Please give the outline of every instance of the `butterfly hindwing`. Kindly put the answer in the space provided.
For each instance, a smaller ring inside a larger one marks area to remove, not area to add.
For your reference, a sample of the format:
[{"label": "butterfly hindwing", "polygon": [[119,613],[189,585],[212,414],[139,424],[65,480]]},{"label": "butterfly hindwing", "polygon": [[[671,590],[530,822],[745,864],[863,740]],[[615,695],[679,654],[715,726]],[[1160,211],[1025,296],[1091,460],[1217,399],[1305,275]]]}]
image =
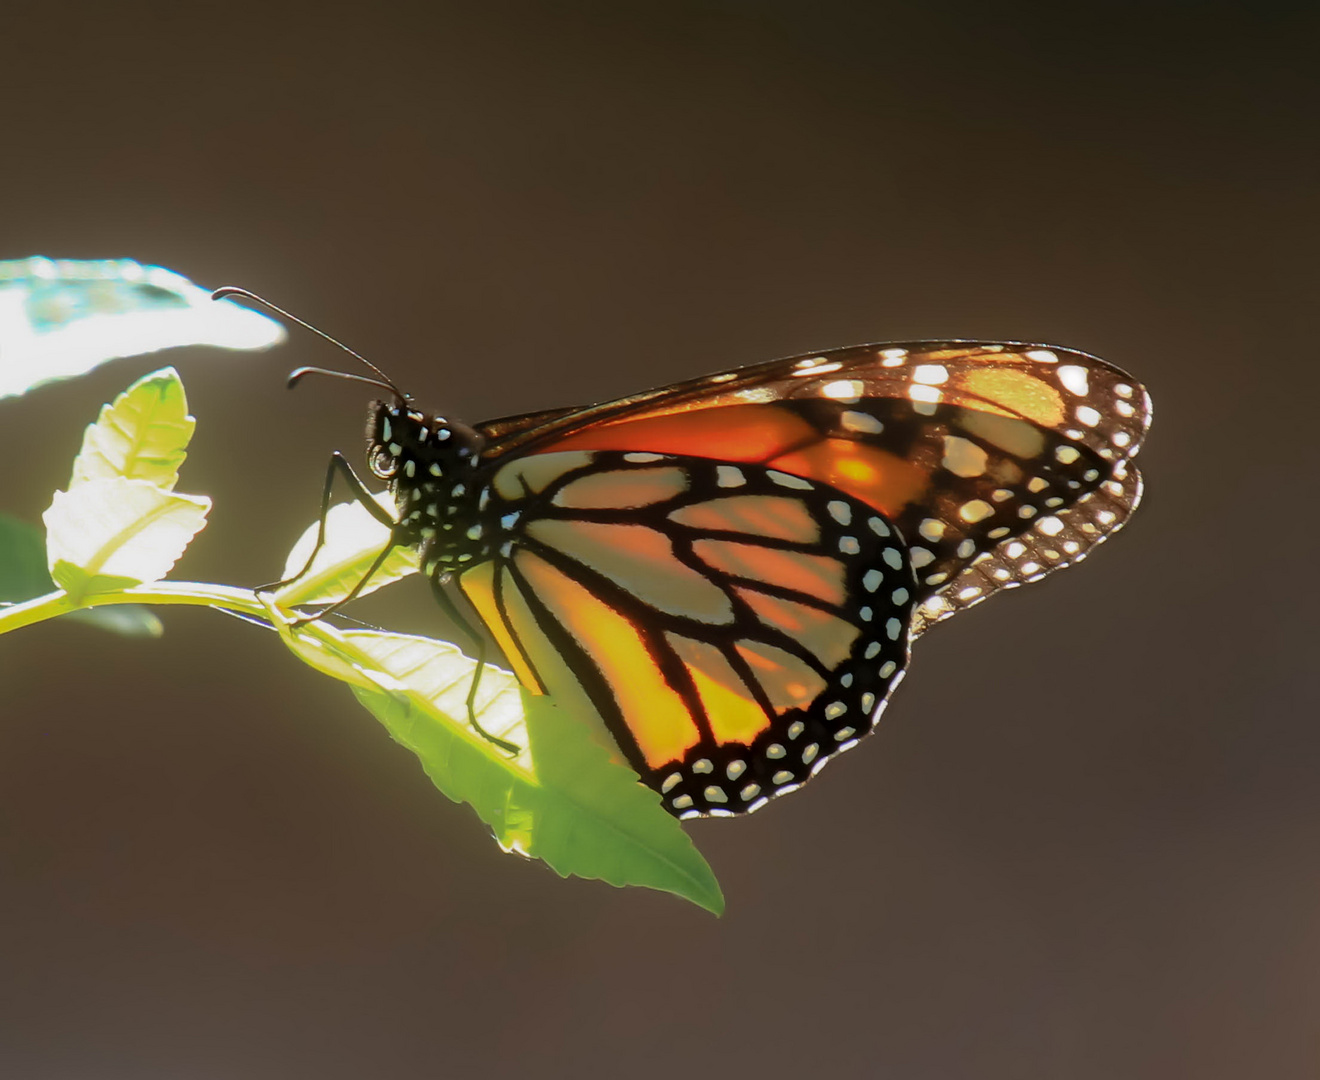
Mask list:
[{"label": "butterfly hindwing", "polygon": [[684,816],[745,812],[802,783],[828,759],[869,732],[906,666],[910,625],[917,591],[906,544],[887,517],[863,501],[818,482],[764,466],[642,451],[571,451],[518,457],[495,472],[485,514],[501,522],[501,545],[492,558],[462,573],[460,583],[527,684],[599,717],[615,744],[672,811]]}]

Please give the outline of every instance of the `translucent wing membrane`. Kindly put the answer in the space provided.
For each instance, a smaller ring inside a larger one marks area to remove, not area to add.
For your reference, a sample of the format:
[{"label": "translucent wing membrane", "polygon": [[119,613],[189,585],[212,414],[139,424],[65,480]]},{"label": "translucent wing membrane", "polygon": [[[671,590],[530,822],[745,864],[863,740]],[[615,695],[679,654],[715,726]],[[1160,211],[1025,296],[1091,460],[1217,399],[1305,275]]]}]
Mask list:
[{"label": "translucent wing membrane", "polygon": [[754,810],[813,776],[825,762],[869,732],[906,665],[910,618],[918,595],[906,545],[883,511],[847,493],[774,468],[647,452],[570,451],[517,458],[495,472],[485,514],[502,522],[502,544],[492,559],[463,572],[460,582],[526,683],[597,716],[628,761],[679,816],[726,815]]},{"label": "translucent wing membrane", "polygon": [[1141,499],[1142,489],[1141,476],[1132,462],[1120,461],[1113,466],[1111,477],[1096,489],[1087,491],[1072,507],[1048,508],[1050,512],[1035,517],[1030,527],[995,545],[962,568],[949,585],[926,596],[914,615],[913,634],[917,636],[931,625],[981,601],[998,590],[1018,587],[1084,559],[1092,547],[1104,541],[1125,524]]},{"label": "translucent wing membrane", "polygon": [[1137,382],[1102,360],[1061,348],[993,343],[919,343],[861,346],[777,361],[706,377],[587,409],[503,419],[486,428],[496,455],[572,450],[626,450],[688,455],[773,468],[834,487],[892,519],[908,544],[919,587],[914,633],[1000,590],[1025,583],[1074,562],[1124,524],[1140,498],[1141,480],[1132,462],[1150,421],[1149,398]]}]

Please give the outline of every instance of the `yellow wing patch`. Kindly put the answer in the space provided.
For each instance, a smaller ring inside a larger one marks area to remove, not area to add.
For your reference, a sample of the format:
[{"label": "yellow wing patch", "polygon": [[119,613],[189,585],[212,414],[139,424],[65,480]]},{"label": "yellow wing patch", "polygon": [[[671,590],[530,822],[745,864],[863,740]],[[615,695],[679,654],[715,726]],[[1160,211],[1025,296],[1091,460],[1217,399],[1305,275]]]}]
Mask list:
[{"label": "yellow wing patch", "polygon": [[1050,428],[1063,422],[1064,412],[1062,396],[1050,383],[1023,370],[1005,367],[969,369],[956,377],[955,385],[984,400],[977,406],[982,410],[1004,416],[1022,417]]},{"label": "yellow wing patch", "polygon": [[751,697],[749,688],[736,673],[721,651],[714,645],[675,634],[667,634],[665,638],[682,661],[693,682],[715,741],[720,744],[749,743],[767,726],[767,717]]},{"label": "yellow wing patch", "polygon": [[590,656],[608,684],[622,714],[638,721],[632,730],[644,758],[654,767],[681,756],[700,737],[695,722],[682,698],[658,670],[636,626],[600,600],[592,592],[533,553],[520,550],[513,563],[548,610]]}]

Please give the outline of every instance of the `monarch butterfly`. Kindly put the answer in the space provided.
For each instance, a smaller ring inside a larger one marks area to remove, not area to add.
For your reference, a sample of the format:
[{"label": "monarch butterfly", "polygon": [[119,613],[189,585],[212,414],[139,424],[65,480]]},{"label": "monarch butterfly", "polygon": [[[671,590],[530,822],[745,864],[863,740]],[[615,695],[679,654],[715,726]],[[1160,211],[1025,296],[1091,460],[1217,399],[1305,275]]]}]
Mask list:
[{"label": "monarch butterfly", "polygon": [[678,817],[725,816],[754,811],[797,787],[871,731],[906,669],[911,642],[928,627],[991,596],[1077,562],[1125,524],[1142,495],[1134,458],[1150,422],[1150,397],[1132,377],[1096,357],[1053,346],[952,341],[853,346],[723,372],[586,408],[549,410],[470,425],[419,409],[373,364],[378,379],[306,367],[298,370],[372,382],[393,396],[370,406],[366,444],[371,472],[390,486],[398,516],[380,509],[342,455],[332,457],[322,509],[337,474],[392,531],[390,546],[413,546],[441,604],[458,616],[442,585],[454,579],[526,687],[600,719],[627,761]]}]

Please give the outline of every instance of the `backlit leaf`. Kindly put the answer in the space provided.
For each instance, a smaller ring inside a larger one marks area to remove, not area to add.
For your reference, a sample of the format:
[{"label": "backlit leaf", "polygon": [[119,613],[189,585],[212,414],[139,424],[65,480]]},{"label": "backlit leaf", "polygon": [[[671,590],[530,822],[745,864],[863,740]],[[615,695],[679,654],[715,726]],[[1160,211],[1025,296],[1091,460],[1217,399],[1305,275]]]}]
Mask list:
[{"label": "backlit leaf", "polygon": [[[328,604],[344,598],[361,579],[390,540],[390,530],[374,519],[362,505],[355,501],[333,505],[327,516],[326,541],[309,572],[273,595],[280,606],[288,608],[309,604]],[[404,546],[393,550],[359,595],[365,595],[395,580],[418,571],[416,552]],[[282,577],[288,579],[302,570],[314,546],[318,525],[314,523],[304,531],[287,558]],[[387,492],[376,495],[376,501],[392,515],[394,506]]]},{"label": "backlit leaf", "polygon": [[47,554],[49,571],[54,582],[78,601],[92,593],[114,591],[157,580],[166,575],[203,525],[211,503],[208,498],[167,492],[147,481],[116,478],[88,480],[67,492],[57,492],[43,519],[47,527]]},{"label": "backlit leaf", "polygon": [[617,886],[640,885],[674,893],[718,914],[723,910],[723,898],[712,872],[677,821],[662,809],[658,796],[640,783],[635,773],[593,737],[593,729],[565,714],[546,699],[528,696],[510,673],[488,664],[483,670],[476,702],[476,720],[485,730],[522,748],[512,759],[476,732],[468,720],[466,698],[476,664],[452,645],[420,637],[362,630],[340,630],[317,624],[322,643],[310,644],[311,635],[282,630],[286,643],[308,662],[349,682],[355,694],[400,743],[416,753],[434,784],[449,798],[471,804],[505,849],[543,860],[559,874],[601,879]]},{"label": "backlit leaf", "polygon": [[173,490],[195,426],[195,419],[188,414],[186,396],[177,372],[172,368],[166,368],[140,378],[110,404],[102,407],[97,421],[86,429],[81,449],[73,465],[71,487],[91,479],[119,476],[149,481],[166,490]]}]

